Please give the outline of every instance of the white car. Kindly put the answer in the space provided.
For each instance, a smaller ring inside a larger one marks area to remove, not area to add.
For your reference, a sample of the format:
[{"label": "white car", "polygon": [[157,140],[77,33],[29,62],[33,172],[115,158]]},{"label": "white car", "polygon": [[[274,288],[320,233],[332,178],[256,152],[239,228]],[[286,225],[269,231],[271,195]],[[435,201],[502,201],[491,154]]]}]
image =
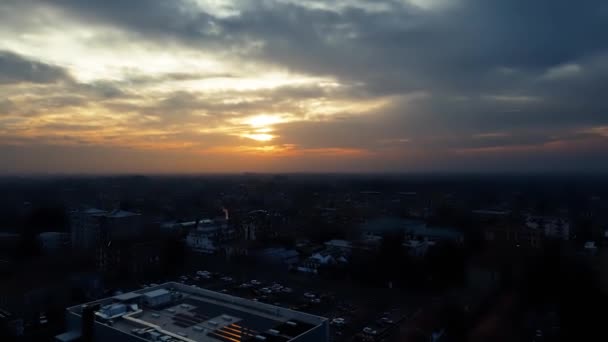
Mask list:
[{"label": "white car", "polygon": [[392,324],[394,323],[392,319],[391,321],[391,319],[387,317],[384,317],[380,320],[383,322],[388,324]]},{"label": "white car", "polygon": [[312,293],[308,292],[304,293],[304,296],[308,298],[312,298],[311,299],[316,297],[316,295]]},{"label": "white car", "polygon": [[261,285],[261,282],[256,280],[251,280],[250,283],[254,285]]},{"label": "white car", "polygon": [[341,318],[337,317],[339,318],[334,318],[331,323],[337,325],[343,325],[345,322],[344,318]]},{"label": "white car", "polygon": [[372,335],[376,335],[377,333],[377,331],[369,327],[365,327],[363,330],[364,333]]}]

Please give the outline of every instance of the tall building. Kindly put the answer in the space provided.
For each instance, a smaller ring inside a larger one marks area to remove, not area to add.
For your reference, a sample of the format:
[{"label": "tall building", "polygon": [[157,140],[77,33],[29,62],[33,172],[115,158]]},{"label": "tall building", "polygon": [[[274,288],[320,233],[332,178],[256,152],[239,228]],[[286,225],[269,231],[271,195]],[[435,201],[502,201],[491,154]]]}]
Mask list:
[{"label": "tall building", "polygon": [[73,211],[70,216],[71,226],[71,239],[73,248],[82,251],[93,251],[101,244],[106,244],[113,240],[128,239],[138,236],[141,232],[142,224],[141,215],[136,213],[120,210],[115,210],[109,212],[97,209],[88,209]]},{"label": "tall building", "polygon": [[101,246],[97,249],[95,261],[98,271],[111,278],[129,279],[142,279],[162,275],[168,268],[167,262],[168,262],[166,246],[166,240],[157,238],[140,241],[141,240],[113,240],[111,243]]},{"label": "tall building", "polygon": [[74,249],[84,251],[91,251],[95,249],[100,239],[100,231],[103,217],[107,214],[107,211],[91,208],[89,209],[81,210],[77,210],[70,213],[71,242]]},{"label": "tall building", "polygon": [[70,236],[68,233],[60,232],[43,232],[38,235],[38,239],[42,250],[46,253],[51,253],[64,252],[69,250],[70,244]]},{"label": "tall building", "polygon": [[317,342],[329,341],[328,320],[324,318],[271,305],[265,304],[178,283],[167,283],[161,285],[123,294],[89,303],[68,308],[66,314],[68,331],[56,337],[56,341],[94,341],[130,342],[145,341],[182,342],[237,342],[242,341]]}]

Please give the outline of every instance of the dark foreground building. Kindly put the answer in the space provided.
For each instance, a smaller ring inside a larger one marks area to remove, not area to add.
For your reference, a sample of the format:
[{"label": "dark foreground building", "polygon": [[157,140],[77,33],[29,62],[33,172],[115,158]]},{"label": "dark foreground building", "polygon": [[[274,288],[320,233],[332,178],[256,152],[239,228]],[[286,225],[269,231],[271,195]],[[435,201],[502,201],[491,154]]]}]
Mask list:
[{"label": "dark foreground building", "polygon": [[236,342],[241,341],[296,342],[319,342],[328,341],[328,322],[325,318],[185,285],[172,282],[68,308],[66,316],[68,331],[56,337],[56,341],[98,341],[127,342],[151,341],[174,342]]}]

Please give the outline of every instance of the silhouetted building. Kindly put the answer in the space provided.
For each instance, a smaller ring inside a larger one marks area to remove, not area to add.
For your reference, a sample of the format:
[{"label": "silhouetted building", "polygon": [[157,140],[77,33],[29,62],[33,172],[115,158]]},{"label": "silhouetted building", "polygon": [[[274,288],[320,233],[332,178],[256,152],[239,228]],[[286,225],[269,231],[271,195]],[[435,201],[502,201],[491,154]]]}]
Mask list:
[{"label": "silhouetted building", "polygon": [[92,252],[102,244],[106,244],[113,240],[122,239],[129,239],[141,235],[143,226],[142,217],[140,214],[121,210],[115,210],[109,212],[97,209],[87,209],[72,212],[70,216],[71,220],[71,235],[72,245],[75,250],[86,252]]},{"label": "silhouetted building", "polygon": [[166,269],[167,257],[166,242],[160,239],[146,241],[130,240],[113,240],[104,246],[100,246],[97,251],[96,258],[97,269],[106,276],[135,279],[142,279],[161,274]]},{"label": "silhouetted building", "polygon": [[70,242],[70,236],[68,233],[60,232],[43,232],[38,235],[38,240],[40,244],[42,251],[48,254],[51,254],[60,252],[64,252],[68,251],[71,245]]}]

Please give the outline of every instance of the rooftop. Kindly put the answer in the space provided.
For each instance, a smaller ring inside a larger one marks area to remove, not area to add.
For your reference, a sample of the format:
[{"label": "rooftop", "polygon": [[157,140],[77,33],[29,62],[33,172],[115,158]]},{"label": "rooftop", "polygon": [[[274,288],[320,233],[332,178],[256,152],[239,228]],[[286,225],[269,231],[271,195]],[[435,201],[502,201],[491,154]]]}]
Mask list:
[{"label": "rooftop", "polygon": [[59,237],[68,236],[69,234],[65,232],[43,232],[39,234],[39,237],[44,238],[48,238]]},{"label": "rooftop", "polygon": [[106,215],[106,217],[111,218],[122,218],[135,216],[139,216],[140,214],[122,210],[114,210]]},{"label": "rooftop", "polygon": [[392,217],[385,217],[381,218],[375,219],[366,222],[362,225],[361,229],[369,234],[389,232],[405,231],[408,234],[424,236],[430,236],[443,239],[456,239],[462,237],[461,233],[449,227],[439,227],[426,225],[426,222],[420,220],[404,219]]},{"label": "rooftop", "polygon": [[483,209],[479,209],[477,210],[473,210],[472,212],[473,214],[491,216],[504,216],[509,214],[511,212],[504,210],[503,210]]},{"label": "rooftop", "polygon": [[[176,283],[168,283],[144,289],[101,300],[90,304],[100,304],[101,308],[96,312],[97,322],[127,334],[151,341],[230,342],[253,340],[287,342],[317,326],[327,322],[324,318],[203,289]],[[84,306],[80,305],[67,309],[72,313],[80,316]]]},{"label": "rooftop", "polygon": [[93,215],[97,215],[106,214],[107,212],[103,210],[95,208],[91,208],[84,210],[85,215],[86,214]]},{"label": "rooftop", "polygon": [[151,298],[162,296],[169,294],[170,292],[163,288],[162,288],[147,292],[144,293],[144,296]]},{"label": "rooftop", "polygon": [[344,240],[339,240],[336,239],[325,242],[326,247],[327,246],[330,246],[344,248],[352,248],[352,243],[348,241]]}]

